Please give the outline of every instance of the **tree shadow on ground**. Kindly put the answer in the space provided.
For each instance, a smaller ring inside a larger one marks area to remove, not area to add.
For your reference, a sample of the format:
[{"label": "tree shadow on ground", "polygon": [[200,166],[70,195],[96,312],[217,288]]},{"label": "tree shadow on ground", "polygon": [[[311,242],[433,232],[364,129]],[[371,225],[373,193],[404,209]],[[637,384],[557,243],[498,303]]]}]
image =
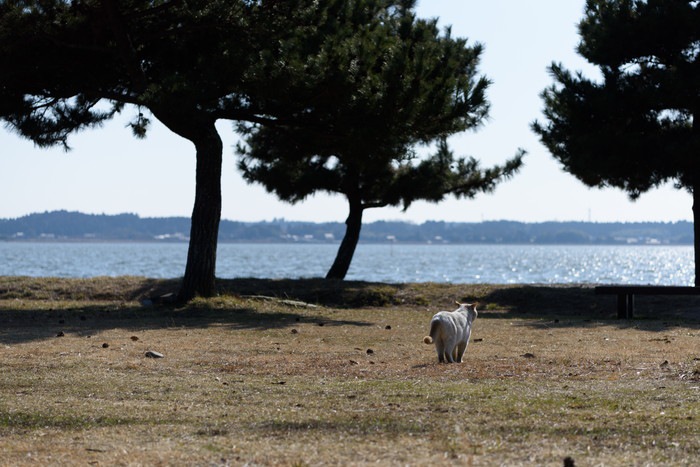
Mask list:
[{"label": "tree shadow on ground", "polygon": [[[454,302],[478,302],[481,319],[518,318],[528,320],[530,326],[586,327],[600,323],[625,327],[654,322],[660,324],[651,328],[677,325],[700,328],[700,297],[686,296],[640,296],[636,299],[635,320],[619,320],[616,316],[616,295],[596,295],[592,285],[504,285],[423,283],[395,284],[317,279],[219,279],[217,283],[222,299],[197,300],[183,307],[175,307],[162,297],[171,297],[177,292],[180,282],[176,279],[163,280],[131,277],[78,279],[0,277],[0,307],[0,343],[13,343],[54,336],[66,330],[87,334],[115,328],[139,330],[179,327],[204,328],[215,325],[241,329],[270,329],[291,326],[295,323],[366,326],[368,322],[335,320],[312,308],[296,308],[285,301],[293,301],[339,309],[384,308],[398,307],[404,310],[428,311],[451,310],[455,308]],[[14,301],[38,301],[44,304],[36,309],[17,307]],[[271,300],[270,304],[255,306],[245,300]],[[56,304],[54,309],[47,309],[47,304]]]},{"label": "tree shadow on ground", "polygon": [[95,335],[107,330],[118,329],[134,332],[149,330],[181,328],[186,329],[208,328],[214,326],[227,327],[233,330],[254,329],[260,330],[281,329],[302,324],[314,324],[320,326],[371,326],[370,322],[335,319],[326,315],[322,316],[306,310],[298,312],[278,308],[268,311],[261,311],[250,307],[234,306],[211,308],[204,303],[190,305],[183,308],[176,308],[169,306],[121,306],[115,305],[76,307],[56,309],[4,309],[0,306],[0,344],[12,344],[57,337],[68,334],[83,336]]},{"label": "tree shadow on ground", "polygon": [[401,303],[398,295],[405,285],[400,284],[391,284],[356,281],[330,280],[318,278],[306,279],[266,279],[244,278],[240,279],[218,280],[219,293],[224,294],[247,296],[269,296],[281,299],[299,300],[308,303],[339,308],[378,307]]},{"label": "tree shadow on ground", "polygon": [[595,322],[626,327],[647,321],[658,321],[700,328],[700,297],[690,296],[636,296],[635,309],[635,318],[631,320],[621,320],[617,318],[617,304],[615,295],[596,295],[594,285],[510,285],[422,283],[408,284],[393,284],[352,281],[330,281],[322,279],[273,280],[265,279],[234,279],[221,282],[224,293],[239,294],[259,294],[305,301],[330,306],[347,308],[397,306],[436,311],[440,309],[451,310],[455,308],[454,302],[478,302],[481,318],[500,319],[519,318],[532,320],[532,326],[539,326],[544,321],[561,326],[575,327],[588,326]]},{"label": "tree shadow on ground", "polygon": [[489,308],[504,311],[490,315],[487,310],[481,317],[503,318],[516,317],[547,321],[547,327],[576,327],[584,325],[589,326],[591,322],[603,322],[607,325],[616,325],[622,327],[636,326],[644,322],[657,321],[665,325],[681,325],[694,328],[700,327],[700,296],[635,296],[634,319],[617,319],[617,295],[597,295],[593,286],[548,286],[525,285],[495,289],[483,297]]}]

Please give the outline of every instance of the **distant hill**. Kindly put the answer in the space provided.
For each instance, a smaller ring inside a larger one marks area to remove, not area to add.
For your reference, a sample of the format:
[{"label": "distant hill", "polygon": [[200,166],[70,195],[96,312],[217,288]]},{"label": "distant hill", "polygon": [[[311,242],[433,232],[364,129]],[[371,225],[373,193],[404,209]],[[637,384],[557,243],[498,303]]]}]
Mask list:
[{"label": "distant hill", "polygon": [[[685,221],[669,223],[657,222],[623,223],[556,222],[528,223],[509,221],[492,221],[476,223],[464,223],[429,221],[422,224],[380,221],[363,225],[361,241],[368,243],[421,243],[548,244],[693,244],[693,223]],[[56,211],[29,215],[14,219],[0,219],[0,241],[187,241],[191,219],[184,217],[156,218],[142,218],[135,214],[93,215],[64,211]],[[341,223],[319,223],[279,220],[253,223],[221,220],[219,240],[223,242],[283,242],[338,243],[344,234],[345,225]]]}]

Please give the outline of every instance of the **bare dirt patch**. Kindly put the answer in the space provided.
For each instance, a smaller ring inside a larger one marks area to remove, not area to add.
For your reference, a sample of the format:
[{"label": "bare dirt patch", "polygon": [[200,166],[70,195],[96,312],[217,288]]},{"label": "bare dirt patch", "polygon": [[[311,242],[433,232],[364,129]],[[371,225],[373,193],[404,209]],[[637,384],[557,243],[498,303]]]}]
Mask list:
[{"label": "bare dirt patch", "polygon": [[[222,297],[196,300],[186,307],[154,306],[147,299],[167,293],[176,283],[133,278],[74,281],[19,278],[0,278],[0,463],[11,465],[295,465],[364,464],[560,465],[569,456],[579,465],[692,465],[700,456],[700,315],[693,299],[650,300],[638,305],[640,320],[615,320],[614,298],[594,296],[590,287],[527,287],[412,285],[245,280],[221,282]],[[464,364],[438,365],[434,347],[422,343],[431,315],[440,309],[451,309],[453,300],[473,300],[482,303]],[[164,358],[147,358],[149,349],[163,354]]]}]

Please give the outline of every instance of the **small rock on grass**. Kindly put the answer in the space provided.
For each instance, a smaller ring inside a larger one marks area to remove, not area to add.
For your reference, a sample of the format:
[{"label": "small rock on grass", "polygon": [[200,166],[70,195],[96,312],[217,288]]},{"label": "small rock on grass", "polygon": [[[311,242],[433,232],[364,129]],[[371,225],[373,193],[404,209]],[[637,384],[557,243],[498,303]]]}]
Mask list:
[{"label": "small rock on grass", "polygon": [[148,350],[145,354],[146,357],[151,358],[164,358],[164,355],[161,353],[154,351]]}]

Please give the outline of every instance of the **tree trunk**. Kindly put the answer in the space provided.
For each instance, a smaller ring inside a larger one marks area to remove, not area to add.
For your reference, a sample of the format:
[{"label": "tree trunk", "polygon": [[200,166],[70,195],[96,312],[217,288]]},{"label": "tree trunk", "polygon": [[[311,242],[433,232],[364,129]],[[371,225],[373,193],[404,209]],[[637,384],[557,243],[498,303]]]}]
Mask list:
[{"label": "tree trunk", "polygon": [[362,223],[363,208],[361,200],[357,199],[349,198],[350,211],[345,223],[346,225],[346,231],[333,264],[327,274],[325,279],[344,279],[350,266],[357,244],[359,240]]},{"label": "tree trunk", "polygon": [[213,122],[210,129],[199,134],[194,142],[196,150],[196,182],[194,207],[192,213],[189,247],[186,267],[183,280],[177,297],[179,302],[187,302],[196,296],[209,297],[216,295],[215,275],[218,235],[221,212],[221,181],[223,144]]},{"label": "tree trunk", "polygon": [[[694,237],[694,258],[695,274],[694,283],[695,287],[700,287],[700,183],[695,175],[692,180],[693,185],[692,187],[693,203],[692,207],[693,215]],[[700,111],[696,108],[693,113],[692,134],[693,137],[696,141],[700,140],[700,124],[699,120],[700,116]]]},{"label": "tree trunk", "polygon": [[695,287],[700,287],[700,186],[696,185],[692,187],[693,195],[693,204],[692,208],[693,212],[694,238],[694,256],[695,276],[694,283]]},{"label": "tree trunk", "polygon": [[206,113],[190,109],[183,109],[180,102],[166,103],[162,105],[149,107],[154,115],[170,130],[193,143],[196,151],[195,199],[191,219],[190,238],[185,272],[177,298],[177,302],[184,303],[197,296],[210,297],[216,295],[216,280],[215,276],[218,235],[221,212],[221,184],[223,144],[215,126],[216,120]]}]

